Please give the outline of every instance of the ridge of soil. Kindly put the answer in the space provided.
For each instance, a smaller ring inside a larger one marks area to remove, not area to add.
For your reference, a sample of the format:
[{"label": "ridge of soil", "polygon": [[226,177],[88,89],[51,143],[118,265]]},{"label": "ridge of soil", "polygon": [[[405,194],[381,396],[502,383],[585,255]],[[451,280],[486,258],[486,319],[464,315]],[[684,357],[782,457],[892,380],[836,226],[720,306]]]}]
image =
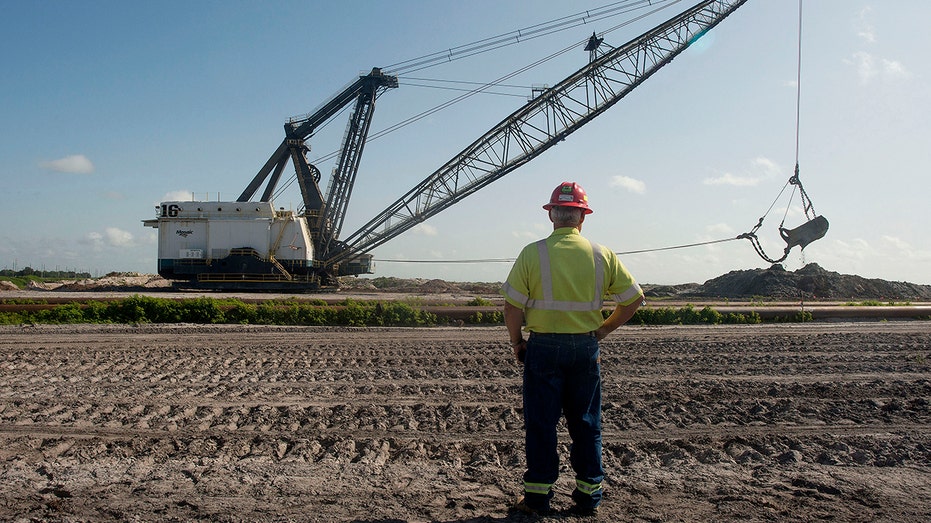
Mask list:
[{"label": "ridge of soil", "polygon": [[[519,494],[524,463],[521,409],[521,368],[511,360],[503,327],[406,329],[185,325],[46,325],[0,328],[0,521],[188,521],[521,522],[534,520],[509,509]],[[605,501],[596,519],[568,515],[573,479],[566,459],[569,441],[564,427],[559,428],[563,471],[556,487],[555,513],[543,521],[931,521],[931,321],[683,327],[623,327],[603,341]]]}]

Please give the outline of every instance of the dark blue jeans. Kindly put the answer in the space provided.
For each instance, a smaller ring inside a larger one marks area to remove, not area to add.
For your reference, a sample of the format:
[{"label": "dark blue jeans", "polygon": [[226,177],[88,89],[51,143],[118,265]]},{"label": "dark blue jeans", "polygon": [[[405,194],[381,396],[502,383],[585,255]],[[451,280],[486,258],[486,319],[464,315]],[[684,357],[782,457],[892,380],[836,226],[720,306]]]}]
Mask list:
[{"label": "dark blue jeans", "polygon": [[567,426],[572,442],[570,449],[570,462],[576,476],[576,488],[572,495],[577,505],[586,508],[596,507],[601,502],[604,473],[602,464],[600,355],[597,340],[592,334],[546,334],[532,333],[528,341],[523,378],[523,395],[527,469],[524,475],[525,502],[530,506],[539,509],[548,509],[553,485],[557,481],[559,472],[559,458],[557,448],[557,424],[562,414],[566,417]]}]

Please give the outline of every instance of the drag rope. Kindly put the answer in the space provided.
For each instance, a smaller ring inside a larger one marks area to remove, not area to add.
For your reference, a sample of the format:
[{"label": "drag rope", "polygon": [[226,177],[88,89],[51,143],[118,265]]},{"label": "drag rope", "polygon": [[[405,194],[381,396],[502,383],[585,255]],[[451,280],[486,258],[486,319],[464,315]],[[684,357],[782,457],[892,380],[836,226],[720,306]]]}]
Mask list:
[{"label": "drag rope", "polygon": [[[433,260],[399,259],[374,259],[372,260],[378,262],[397,263],[451,264],[486,263],[513,263],[517,258],[487,258],[485,259]],[[721,243],[740,239],[740,237],[735,237],[716,240],[687,244],[657,248],[618,252],[614,253],[618,255],[628,255],[671,250]]]}]

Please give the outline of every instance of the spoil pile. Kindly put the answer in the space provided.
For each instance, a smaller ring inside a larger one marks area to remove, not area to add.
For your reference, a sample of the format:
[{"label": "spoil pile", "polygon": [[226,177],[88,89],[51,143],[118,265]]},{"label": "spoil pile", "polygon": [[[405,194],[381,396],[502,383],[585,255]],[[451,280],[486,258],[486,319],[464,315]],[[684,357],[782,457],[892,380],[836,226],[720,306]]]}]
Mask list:
[{"label": "spoil pile", "polygon": [[464,293],[469,294],[492,295],[497,294],[502,285],[502,282],[451,282],[440,279],[432,279],[412,278],[408,279],[392,277],[379,277],[370,279],[351,277],[342,277],[339,282],[341,290],[364,290],[393,293],[416,294],[435,294]]},{"label": "spoil pile", "polygon": [[67,291],[100,291],[104,292],[115,291],[143,291],[170,287],[172,283],[156,275],[118,275],[95,279],[78,280],[70,282],[65,282],[56,290]]},{"label": "spoil pile", "polygon": [[925,301],[931,300],[931,285],[921,285],[904,282],[894,282],[878,279],[869,279],[854,275],[844,275],[824,269],[815,263],[811,263],[794,272],[786,271],[781,265],[776,264],[767,269],[760,269],[733,271],[708,281],[701,285],[685,291],[681,296],[686,297],[716,297],[734,299],[743,299],[756,297],[835,300],[862,299]]},{"label": "spoil pile", "polygon": [[[119,291],[126,292],[154,290],[171,287],[171,283],[157,275],[122,274],[118,275],[110,275],[95,279],[91,278],[72,280],[65,280],[54,282],[40,282],[32,280],[27,283],[27,290],[50,291],[69,291],[78,292],[93,291],[106,292]],[[0,290],[19,290],[14,284],[4,285]]]}]

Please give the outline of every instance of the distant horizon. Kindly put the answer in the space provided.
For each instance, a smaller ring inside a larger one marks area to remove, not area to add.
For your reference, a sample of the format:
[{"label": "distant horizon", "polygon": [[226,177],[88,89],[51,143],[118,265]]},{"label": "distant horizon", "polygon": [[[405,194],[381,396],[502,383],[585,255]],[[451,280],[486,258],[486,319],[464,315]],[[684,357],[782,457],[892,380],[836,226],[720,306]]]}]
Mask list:
[{"label": "distant horizon", "polygon": [[[0,268],[0,277],[10,277],[5,272],[21,272],[28,267],[37,272],[70,272],[78,274],[88,274],[90,279],[96,279],[108,277],[162,277],[154,272],[124,271],[110,271],[102,275],[96,275],[92,272],[63,270],[53,271],[41,271],[31,266],[26,266],[18,271],[8,268]],[[451,283],[496,284],[502,284],[504,280],[458,280],[421,276],[405,276],[407,277],[381,275],[377,274],[364,274],[355,276],[360,279],[393,278],[399,280],[423,280],[428,281],[439,280]],[[773,266],[782,264],[774,264],[766,268],[734,269],[702,281],[685,281],[674,283],[661,283],[637,280],[639,284],[647,286],[663,286],[700,285],[733,272],[760,271],[771,270]],[[844,276],[858,277],[870,280],[877,280],[889,282],[905,283],[911,285],[931,287],[931,284],[884,278],[871,278],[855,274],[849,274],[827,269],[817,262],[810,262],[804,266],[794,270],[782,269],[787,272],[798,272],[813,264],[826,272],[834,273]],[[354,276],[345,276],[341,278],[353,278]]]}]

